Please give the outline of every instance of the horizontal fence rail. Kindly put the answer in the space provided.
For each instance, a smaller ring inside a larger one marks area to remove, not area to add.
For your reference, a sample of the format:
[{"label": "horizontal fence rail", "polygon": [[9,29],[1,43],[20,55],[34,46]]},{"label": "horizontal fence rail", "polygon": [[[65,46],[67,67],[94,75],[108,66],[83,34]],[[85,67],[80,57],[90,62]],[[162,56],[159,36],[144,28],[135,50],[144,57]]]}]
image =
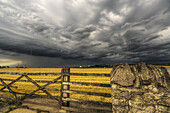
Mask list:
[{"label": "horizontal fence rail", "polygon": [[70,73],[70,75],[79,76],[101,76],[110,77],[110,74],[104,74],[92,73]]},{"label": "horizontal fence rail", "polygon": [[89,86],[95,86],[106,87],[110,87],[110,84],[106,84],[94,83],[80,82],[62,82],[62,84],[67,85],[76,85]]},{"label": "horizontal fence rail", "polygon": [[35,75],[33,76],[38,75],[48,76],[51,75],[56,76],[57,75],[61,75],[61,73],[21,73],[15,72],[17,73],[13,72],[0,72],[0,74],[4,74],[15,75]]},{"label": "horizontal fence rail", "polygon": [[[35,82],[40,83],[45,83],[50,82],[52,81],[42,80],[34,80]],[[2,80],[7,81],[14,81],[16,79],[3,79],[2,77]],[[16,80],[19,82],[31,82],[28,80]],[[54,82],[57,83],[61,83],[61,81],[56,81],[58,82]]]}]

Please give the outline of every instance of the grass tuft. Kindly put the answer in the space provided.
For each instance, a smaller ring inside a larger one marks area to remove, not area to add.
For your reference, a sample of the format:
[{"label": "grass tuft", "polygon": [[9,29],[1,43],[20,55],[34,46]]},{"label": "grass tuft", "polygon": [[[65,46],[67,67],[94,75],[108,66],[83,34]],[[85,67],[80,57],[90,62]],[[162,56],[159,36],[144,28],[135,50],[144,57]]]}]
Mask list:
[{"label": "grass tuft", "polygon": [[20,99],[18,98],[19,99],[13,98],[7,98],[9,99],[5,99],[4,101],[6,105],[15,105],[16,107],[20,105],[21,103]]}]

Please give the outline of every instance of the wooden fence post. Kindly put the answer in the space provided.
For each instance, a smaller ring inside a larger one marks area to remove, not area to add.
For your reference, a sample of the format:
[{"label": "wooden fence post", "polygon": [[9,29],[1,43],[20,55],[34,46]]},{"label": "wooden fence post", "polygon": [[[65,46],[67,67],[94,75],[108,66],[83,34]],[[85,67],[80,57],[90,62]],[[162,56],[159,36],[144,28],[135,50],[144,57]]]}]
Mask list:
[{"label": "wooden fence post", "polygon": [[61,74],[61,108],[62,106],[69,107],[70,106],[70,102],[68,101],[63,100],[62,98],[69,98],[69,93],[64,93],[63,91],[65,90],[69,90],[70,88],[71,87],[67,84],[68,85],[62,83],[65,82],[70,82],[70,68],[63,68]]}]

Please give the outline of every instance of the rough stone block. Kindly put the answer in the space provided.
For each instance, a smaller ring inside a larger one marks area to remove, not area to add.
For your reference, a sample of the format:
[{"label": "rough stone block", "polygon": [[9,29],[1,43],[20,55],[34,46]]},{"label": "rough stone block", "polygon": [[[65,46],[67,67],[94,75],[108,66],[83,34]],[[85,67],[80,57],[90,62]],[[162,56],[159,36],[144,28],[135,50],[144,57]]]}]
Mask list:
[{"label": "rough stone block", "polygon": [[112,98],[112,105],[119,106],[124,106],[128,105],[128,104],[127,100],[123,99],[120,99]]},{"label": "rough stone block", "polygon": [[129,100],[131,97],[131,92],[118,90],[113,90],[112,88],[112,92],[115,92],[111,94],[113,95],[112,96],[117,99],[125,99]]},{"label": "rough stone block", "polygon": [[162,112],[167,112],[168,108],[169,107],[158,105],[155,106],[155,107],[157,111]]},{"label": "rough stone block", "polygon": [[121,107],[123,106],[113,106],[112,110],[113,112],[114,113],[128,113],[129,109],[129,107],[127,106]]},{"label": "rough stone block", "polygon": [[113,82],[123,86],[132,86],[134,83],[135,77],[132,71],[131,70],[130,66],[127,64],[124,66],[120,66],[113,75],[113,73],[111,73],[111,82]]}]

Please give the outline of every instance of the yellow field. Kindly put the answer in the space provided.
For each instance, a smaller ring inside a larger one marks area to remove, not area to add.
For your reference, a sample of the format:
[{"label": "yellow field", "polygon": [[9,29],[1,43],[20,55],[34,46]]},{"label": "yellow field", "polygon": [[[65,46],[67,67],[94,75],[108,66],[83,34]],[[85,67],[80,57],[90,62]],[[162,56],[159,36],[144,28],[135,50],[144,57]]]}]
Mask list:
[{"label": "yellow field", "polygon": [[[3,68],[5,69],[0,69],[0,72],[17,72],[34,73],[60,73],[62,68]],[[110,82],[110,77],[104,77],[86,76],[75,76],[71,75],[70,77],[70,81],[73,82],[83,82],[96,83],[100,83],[109,84]],[[70,90],[84,91],[102,93],[111,93],[111,88],[106,88],[94,86],[87,86],[71,85],[70,88]],[[72,73],[102,73],[109,74],[112,69],[113,68],[71,68],[70,71]],[[16,86],[19,88],[11,88],[13,91],[29,93],[37,89],[37,87],[30,82],[17,82],[11,86]],[[90,100],[107,102],[111,102],[111,98],[106,98],[99,96],[92,96],[80,94],[70,94],[70,97],[73,98],[83,99]],[[28,76],[34,80],[46,80],[50,81],[60,76],[59,75],[55,76],[54,75],[52,76],[48,75],[50,76]],[[5,75],[0,75],[0,78],[11,79],[15,79],[21,75],[7,75],[3,74]],[[60,89],[61,85],[59,84],[52,84],[45,88],[56,89]],[[49,92],[54,96],[60,96],[60,92],[58,91],[47,91]],[[47,83],[37,83],[41,86],[45,85]],[[35,94],[45,94],[41,91],[39,91]],[[5,81],[6,84],[10,83],[10,81]],[[22,78],[21,80],[27,80],[26,78]],[[1,89],[3,87],[1,86],[0,86]]]}]

